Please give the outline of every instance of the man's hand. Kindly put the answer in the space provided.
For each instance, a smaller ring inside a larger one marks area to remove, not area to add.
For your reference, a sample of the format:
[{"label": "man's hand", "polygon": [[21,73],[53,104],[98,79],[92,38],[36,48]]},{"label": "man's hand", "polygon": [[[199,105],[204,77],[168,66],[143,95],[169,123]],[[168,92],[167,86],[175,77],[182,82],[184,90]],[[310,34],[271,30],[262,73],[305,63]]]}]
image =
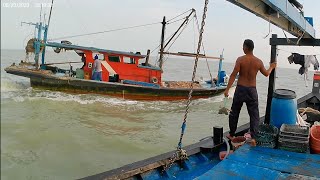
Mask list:
[{"label": "man's hand", "polygon": [[277,67],[277,63],[275,62],[274,62],[270,64],[270,68],[275,69]]},{"label": "man's hand", "polygon": [[229,96],[229,89],[226,89],[224,92],[224,96],[227,97]]}]

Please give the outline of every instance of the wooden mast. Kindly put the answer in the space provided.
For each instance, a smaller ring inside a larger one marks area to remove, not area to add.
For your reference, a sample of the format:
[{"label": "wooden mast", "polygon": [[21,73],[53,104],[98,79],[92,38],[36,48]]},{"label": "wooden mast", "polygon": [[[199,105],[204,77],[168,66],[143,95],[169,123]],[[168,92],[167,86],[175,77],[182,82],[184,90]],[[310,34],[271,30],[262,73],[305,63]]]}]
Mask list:
[{"label": "wooden mast", "polygon": [[162,23],[162,27],[161,42],[160,54],[159,61],[159,66],[162,71],[163,60],[164,44],[165,29],[166,23],[166,18],[164,15]]}]

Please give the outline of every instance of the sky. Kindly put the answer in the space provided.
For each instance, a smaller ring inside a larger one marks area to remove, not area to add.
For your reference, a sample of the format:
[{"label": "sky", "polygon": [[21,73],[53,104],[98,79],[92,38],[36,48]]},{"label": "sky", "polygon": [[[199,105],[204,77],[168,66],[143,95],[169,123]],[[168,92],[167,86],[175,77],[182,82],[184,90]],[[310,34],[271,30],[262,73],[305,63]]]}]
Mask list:
[{"label": "sky", "polygon": [[[68,40],[77,45],[90,46],[114,50],[129,51],[139,51],[145,54],[148,49],[153,50],[159,45],[161,32],[161,22],[164,15],[168,19],[172,18],[192,8],[196,9],[198,18],[200,22],[202,17],[204,0],[90,0],[55,0],[54,2],[48,37],[51,39],[68,36],[109,30],[153,23],[157,23],[155,25],[82,37],[62,39],[60,40]],[[232,4],[225,0],[210,0],[207,15],[203,38],[206,54],[212,56],[219,56],[223,50],[226,61],[234,62],[238,56],[243,55],[242,48],[242,44],[245,39],[252,39],[255,43],[255,55],[260,58],[267,64],[270,59],[270,52],[269,39],[273,33],[278,34],[278,37],[285,37],[281,29],[271,24],[271,33],[269,34],[269,24],[268,22]],[[42,19],[48,19],[51,0],[1,0],[1,49],[24,49],[26,42],[35,35],[33,26],[25,25],[21,25],[21,22],[38,22],[40,18],[40,12],[42,8]],[[188,26],[170,49],[171,52],[194,52],[198,39],[195,22],[191,21]],[[319,54],[318,59],[320,59],[320,47],[290,47],[280,46],[278,61],[279,67],[285,67],[290,66],[286,59],[290,54],[290,52],[296,52],[304,54]],[[314,18],[314,27],[316,30],[317,38],[320,38],[320,0],[299,0],[304,7],[305,16],[310,16]],[[166,31],[167,36],[173,33],[179,25],[178,21],[177,23],[168,24]],[[152,55],[157,55],[157,49]],[[267,38],[263,37],[270,34]]]}]

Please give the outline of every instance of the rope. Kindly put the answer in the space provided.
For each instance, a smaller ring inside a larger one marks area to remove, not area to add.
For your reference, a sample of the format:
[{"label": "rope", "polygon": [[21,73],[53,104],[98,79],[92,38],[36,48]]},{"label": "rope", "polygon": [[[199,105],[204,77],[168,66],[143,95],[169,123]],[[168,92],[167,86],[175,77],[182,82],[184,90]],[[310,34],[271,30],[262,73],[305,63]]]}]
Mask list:
[{"label": "rope", "polygon": [[[187,27],[188,23],[188,21],[187,21],[183,28],[175,38],[167,49],[167,51],[171,48],[176,41],[185,29]],[[163,64],[166,60],[167,60],[169,56],[164,60]]]},{"label": "rope", "polygon": [[[74,35],[61,37],[49,39],[51,41],[59,40],[64,39],[79,37],[91,35],[101,34],[104,33],[117,31],[130,29],[134,28],[143,27],[149,26],[157,24],[161,24],[163,22],[154,22],[156,23],[152,23],[140,25],[132,26],[121,28],[114,29],[102,31],[89,33]],[[167,21],[168,24],[170,24],[174,23],[183,19],[185,19],[185,17],[172,22],[169,22],[187,13],[193,9],[189,9],[191,10],[186,11],[179,15],[174,17]]]},{"label": "rope", "polygon": [[169,24],[167,20],[167,24],[167,25],[172,24],[173,24],[182,20],[186,19],[186,17],[179,19],[172,22],[169,22]]},{"label": "rope", "polygon": [[[211,72],[210,69],[209,65],[208,60],[209,59],[205,58],[206,59],[206,63],[208,70],[211,80],[211,84],[213,87],[214,82],[213,84],[213,77]],[[197,23],[198,32],[200,33],[199,27],[199,23],[196,15],[195,13],[196,24]],[[202,41],[202,46],[204,54],[206,54],[205,48],[203,43]]]},{"label": "rope", "polygon": [[202,43],[203,34],[204,30],[206,16],[207,8],[209,1],[210,0],[205,0],[205,5],[204,7],[202,20],[200,32],[199,36],[199,40],[197,48],[197,54],[195,60],[195,61],[192,78],[192,82],[190,87],[190,91],[188,97],[185,113],[183,121],[181,128],[181,133],[177,149],[180,151],[182,148],[182,141],[184,133],[186,127],[186,123],[189,110],[189,106],[191,102],[193,90],[193,84],[195,80],[195,77],[198,63],[200,51]]},{"label": "rope", "polygon": [[90,33],[82,34],[75,35],[69,36],[60,37],[51,39],[48,40],[52,41],[64,39],[79,37],[91,35],[101,34],[104,33],[117,31],[131,29],[140,27],[144,27],[153,25],[161,23],[162,22],[154,22],[156,23],[151,23],[147,24],[139,25],[127,27],[114,29],[102,31]]},{"label": "rope", "polygon": [[309,107],[305,108],[299,108],[298,110],[300,113],[301,111],[300,116],[302,116],[306,113],[312,113],[318,115],[320,115],[320,112],[319,111]]},{"label": "rope", "polygon": [[269,30],[268,34],[264,37],[264,39],[268,37],[271,31],[271,23],[270,16],[268,16],[269,26]]},{"label": "rope", "polygon": [[168,20],[167,23],[168,23],[174,19],[175,19],[193,10],[194,9],[190,9],[186,11]]}]

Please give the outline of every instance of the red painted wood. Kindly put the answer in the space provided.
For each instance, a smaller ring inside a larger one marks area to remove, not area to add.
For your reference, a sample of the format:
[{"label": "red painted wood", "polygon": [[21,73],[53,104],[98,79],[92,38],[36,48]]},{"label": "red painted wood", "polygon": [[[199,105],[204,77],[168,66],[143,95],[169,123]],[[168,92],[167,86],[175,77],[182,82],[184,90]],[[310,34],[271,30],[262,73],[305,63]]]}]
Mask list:
[{"label": "red painted wood", "polygon": [[[133,58],[136,64],[129,64],[124,62],[124,55],[118,54],[113,54],[101,53],[104,55],[104,59],[112,68],[119,76],[119,80],[130,80],[157,84],[161,85],[162,78],[162,74],[161,70],[155,70],[146,68],[142,68],[138,67],[140,62],[139,61],[139,57],[131,56],[125,56],[129,58]],[[88,74],[90,74],[90,79],[92,75],[92,68],[94,61],[93,56],[91,51],[84,51],[84,52],[86,56],[86,65],[84,68],[84,72]],[[102,65],[102,80],[108,82],[109,80],[109,73],[107,69]],[[108,57],[109,56],[119,56],[120,58],[120,62],[111,62]],[[157,80],[154,83],[153,80]],[[90,66],[90,62],[91,64],[91,69]]]}]

